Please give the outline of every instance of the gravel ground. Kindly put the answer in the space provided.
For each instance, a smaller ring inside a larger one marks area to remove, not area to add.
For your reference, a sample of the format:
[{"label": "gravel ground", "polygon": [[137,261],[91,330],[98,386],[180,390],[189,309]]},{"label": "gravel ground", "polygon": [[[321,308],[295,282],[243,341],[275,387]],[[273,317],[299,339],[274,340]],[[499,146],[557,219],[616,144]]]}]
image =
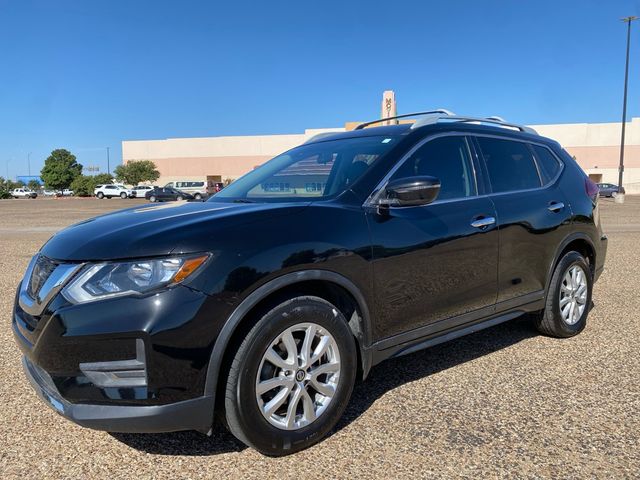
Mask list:
[{"label": "gravel ground", "polygon": [[269,477],[291,478],[410,477],[593,478],[640,478],[640,249],[640,197],[629,197],[623,206],[603,199],[601,210],[610,241],[606,269],[594,291],[595,306],[585,331],[574,339],[560,340],[539,336],[526,321],[516,320],[376,367],[367,381],[357,386],[343,421],[330,438],[306,451],[280,459],[267,458],[243,446],[219,428],[211,439],[193,432],[156,435],[111,434],[83,429],[65,420],[39,402],[20,369],[19,351],[13,340],[9,323],[14,291],[29,259],[56,229],[95,214],[135,204],[136,200],[50,199],[0,201],[0,317],[6,319],[0,333],[0,473],[3,478],[131,478],[220,478]]}]

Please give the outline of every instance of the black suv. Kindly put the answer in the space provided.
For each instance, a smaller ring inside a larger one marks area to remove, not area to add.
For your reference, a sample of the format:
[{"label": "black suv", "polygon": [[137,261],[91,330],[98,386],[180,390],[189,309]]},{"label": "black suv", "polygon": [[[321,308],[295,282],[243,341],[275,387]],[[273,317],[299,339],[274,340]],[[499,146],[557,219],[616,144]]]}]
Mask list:
[{"label": "black suv", "polygon": [[12,326],[23,353],[24,371],[42,399],[61,414],[83,426],[117,432],[157,432],[193,429],[212,434],[215,412],[238,439],[268,455],[292,453],[318,442],[338,423],[357,379],[364,379],[374,365],[529,313],[541,333],[567,338],[583,330],[591,305],[592,285],[603,269],[607,242],[600,228],[597,187],[557,142],[541,137],[529,128],[506,123],[495,117],[481,119],[455,116],[444,111],[422,112],[415,123],[367,128],[320,136],[269,161],[216,194],[208,202],[139,206],[82,222],[55,234],[32,260],[17,293]]}]

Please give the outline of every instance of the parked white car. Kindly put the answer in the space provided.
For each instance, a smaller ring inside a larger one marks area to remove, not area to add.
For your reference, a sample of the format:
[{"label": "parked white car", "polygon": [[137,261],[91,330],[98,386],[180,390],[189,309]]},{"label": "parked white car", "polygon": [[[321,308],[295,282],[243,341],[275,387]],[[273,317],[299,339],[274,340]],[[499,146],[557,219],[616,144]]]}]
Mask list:
[{"label": "parked white car", "polygon": [[14,198],[35,198],[37,197],[37,193],[32,191],[27,188],[16,188],[11,192],[11,196]]},{"label": "parked white car", "polygon": [[43,190],[43,194],[45,197],[49,197],[56,196],[57,194],[57,192],[53,190]]},{"label": "parked white car", "polygon": [[145,198],[146,193],[154,189],[156,187],[154,186],[143,185],[139,185],[131,189],[131,195],[129,195],[133,198]]},{"label": "parked white car", "polygon": [[64,196],[72,196],[74,195],[74,191],[70,189],[64,189],[62,190],[57,192],[59,195]]},{"label": "parked white car", "polygon": [[100,199],[107,198],[119,197],[124,199],[128,198],[131,194],[131,190],[123,186],[125,185],[113,184],[98,186],[94,191],[95,196]]}]

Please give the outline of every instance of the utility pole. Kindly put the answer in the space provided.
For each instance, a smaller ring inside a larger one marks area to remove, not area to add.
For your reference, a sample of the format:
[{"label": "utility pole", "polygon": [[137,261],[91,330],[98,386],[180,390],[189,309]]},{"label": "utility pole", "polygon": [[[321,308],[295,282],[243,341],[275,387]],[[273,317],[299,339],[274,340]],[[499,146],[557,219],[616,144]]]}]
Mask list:
[{"label": "utility pole", "polygon": [[[635,16],[629,16],[621,20],[627,23],[627,38],[626,51],[625,74],[623,100],[622,127],[621,134],[620,160],[619,165],[619,177],[618,182],[619,190],[623,188],[624,157],[625,141],[626,114],[627,106],[628,73],[629,67],[630,40],[631,28],[631,22],[639,18]],[[621,197],[622,200],[625,197]]]},{"label": "utility pole", "polygon": [[110,157],[109,153],[110,147],[106,147],[107,159],[107,173],[111,174],[110,173]]},{"label": "utility pole", "polygon": [[30,156],[32,152],[29,152],[28,155],[28,176],[31,176],[30,165]]}]

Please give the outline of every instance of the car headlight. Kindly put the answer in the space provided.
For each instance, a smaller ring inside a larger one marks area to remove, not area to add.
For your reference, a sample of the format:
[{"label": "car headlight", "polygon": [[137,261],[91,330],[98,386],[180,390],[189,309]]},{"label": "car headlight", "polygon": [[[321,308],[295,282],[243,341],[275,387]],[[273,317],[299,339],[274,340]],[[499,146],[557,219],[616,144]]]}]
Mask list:
[{"label": "car headlight", "polygon": [[194,273],[209,257],[208,254],[188,257],[174,257],[123,262],[109,262],[87,265],[63,290],[64,297],[72,303],[84,303],[117,296],[143,294],[160,287],[181,282]]}]

